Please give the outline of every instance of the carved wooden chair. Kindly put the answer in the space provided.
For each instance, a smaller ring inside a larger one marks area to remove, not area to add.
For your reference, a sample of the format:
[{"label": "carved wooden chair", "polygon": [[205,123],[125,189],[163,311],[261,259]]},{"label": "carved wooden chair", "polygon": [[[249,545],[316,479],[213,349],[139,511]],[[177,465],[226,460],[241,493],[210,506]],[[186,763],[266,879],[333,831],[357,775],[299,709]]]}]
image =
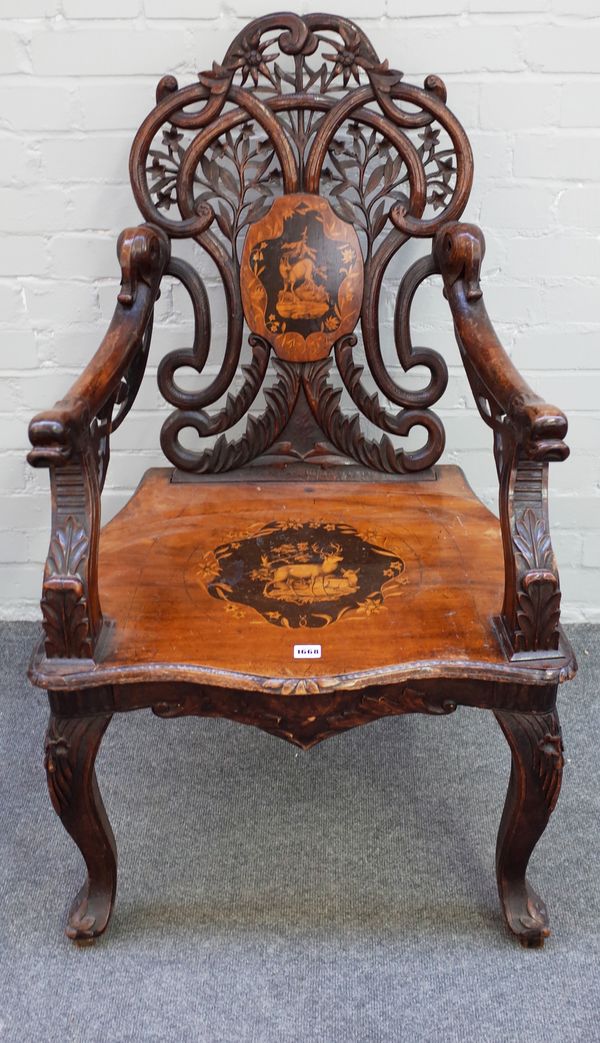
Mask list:
[{"label": "carved wooden chair", "polygon": [[[51,711],[44,759],[53,806],[85,858],[88,876],[69,913],[67,936],[91,941],[108,927],[116,889],[116,847],[96,783],[94,760],[112,713],[150,707],[160,718],[197,715],[249,723],[305,749],[330,736],[388,715],[450,713],[460,705],[492,709],[512,751],[512,770],[497,845],[497,883],[508,926],[525,945],[541,945],[549,932],[547,910],[526,879],[526,866],[558,797],[563,759],[556,700],[557,684],[573,676],[577,664],[559,625],[559,577],[548,530],[547,463],[567,458],[565,415],[532,392],[506,355],[486,314],[479,278],[485,243],[477,226],[459,223],[472,182],[472,155],[464,130],[447,106],[443,80],[432,74],[417,88],[381,61],[357,25],[336,16],[278,14],[254,21],[239,33],[221,62],[184,88],[170,75],[158,83],[156,105],[134,139],[129,166],[135,199],[147,223],[124,231],[117,244],[123,279],[112,322],[96,355],[61,403],[32,419],[30,464],[50,469],[53,508],[51,541],[43,581],[44,640],[33,656],[30,679],[48,691]],[[173,408],[162,428],[161,447],[171,466],[148,471],[125,509],[100,530],[100,495],[109,462],[110,435],[123,423],[141,385],[151,339],[153,311],[164,275],[178,279],[189,295],[195,322],[193,347],[169,352],[157,370],[160,392]],[[437,466],[446,442],[442,422],[432,410],[447,386],[447,366],[438,352],[411,343],[410,306],[421,282],[441,274],[468,380],[483,422],[490,428],[499,482],[499,522],[474,495],[457,466]],[[224,284],[228,334],[214,376],[209,299],[198,268],[170,251],[183,238],[204,248]],[[382,285],[391,260],[410,237],[432,241],[430,252],[408,267],[397,288],[392,345],[381,343],[379,313]],[[429,371],[426,387],[398,379],[416,366]],[[191,385],[179,370],[205,375]],[[244,432],[227,436],[245,418]]]}]

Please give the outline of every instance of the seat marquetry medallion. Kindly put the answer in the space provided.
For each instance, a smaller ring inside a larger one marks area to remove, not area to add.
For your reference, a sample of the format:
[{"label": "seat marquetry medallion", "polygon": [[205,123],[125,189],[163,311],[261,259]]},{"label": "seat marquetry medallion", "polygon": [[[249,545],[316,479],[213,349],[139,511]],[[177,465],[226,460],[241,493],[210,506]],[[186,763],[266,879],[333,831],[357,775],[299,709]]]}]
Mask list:
[{"label": "seat marquetry medallion", "polygon": [[250,227],[245,242],[241,266],[241,284],[245,315],[249,326],[270,342],[279,358],[297,362],[313,361],[327,357],[335,341],[355,328],[360,312],[363,288],[363,265],[359,242],[353,227],[336,216],[325,198],[304,194],[292,194],[276,198],[266,216]]},{"label": "seat marquetry medallion", "polygon": [[294,628],[327,626],[351,612],[366,615],[376,612],[386,598],[400,593],[403,583],[404,561],[398,554],[375,544],[348,525],[273,521],[253,533],[238,537],[208,553],[200,564],[197,575],[210,595],[226,601],[249,606],[257,611],[269,622],[278,626]]}]

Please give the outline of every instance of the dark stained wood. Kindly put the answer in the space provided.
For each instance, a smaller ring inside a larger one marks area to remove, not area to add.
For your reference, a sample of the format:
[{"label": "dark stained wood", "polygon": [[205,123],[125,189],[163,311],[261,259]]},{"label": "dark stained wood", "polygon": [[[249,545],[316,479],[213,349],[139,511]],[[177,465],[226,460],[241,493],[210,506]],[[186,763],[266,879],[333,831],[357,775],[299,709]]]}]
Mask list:
[{"label": "dark stained wood", "polygon": [[[469,196],[474,166],[465,132],[446,105],[446,89],[437,75],[416,88],[379,58],[361,29],[341,16],[272,14],[243,26],[222,61],[185,88],[169,75],[159,81],[156,105],[133,141],[130,166],[134,194],[147,223],[125,231],[117,244],[122,277],[114,318],[96,355],[62,401],[30,422],[31,465],[50,468],[53,524],[41,595],[45,638],[33,657],[29,676],[48,691],[51,710],[45,760],[52,803],[85,859],[88,876],[69,913],[68,936],[90,942],[108,926],[116,888],[116,849],[95,780],[94,759],[111,714],[149,707],[162,719],[192,715],[224,718],[257,727],[305,749],[356,726],[405,713],[449,714],[462,705],[493,710],[512,750],[512,773],[498,837],[497,885],[508,926],[524,945],[541,945],[548,933],[548,912],[525,878],[529,858],[555,804],[561,781],[562,749],[556,706],[557,687],[577,670],[560,625],[560,580],[550,538],[547,499],[547,464],[567,457],[565,416],[534,394],[507,357],[486,314],[479,279],[485,244],[478,228],[458,221]],[[153,311],[164,276],[179,280],[189,296],[194,318],[193,343],[167,354],[158,369],[158,387],[174,409],[163,426],[160,446],[177,470],[150,470],[124,510],[100,532],[100,497],[109,462],[110,438],[135,401],[149,356]],[[447,366],[437,351],[412,344],[410,308],[422,282],[440,273],[477,410],[490,429],[499,482],[499,520],[477,500],[457,467],[435,467],[446,443],[442,421],[432,410],[447,385]],[[187,260],[171,256],[171,242],[191,237],[208,253],[224,286],[227,333],[216,371],[206,380],[205,366],[213,362],[210,303],[202,277]],[[432,250],[409,266],[398,284],[393,324],[394,366],[386,364],[378,330],[382,284],[391,261],[410,236],[432,240]],[[205,375],[193,391],[176,383],[182,366]],[[426,385],[403,387],[396,374],[426,369]],[[294,645],[320,645],[320,658],[295,659]],[[233,439],[230,431],[245,419],[246,428]],[[421,444],[406,439],[421,428]]]},{"label": "dark stained wood", "polygon": [[511,929],[525,946],[540,947],[549,933],[547,907],[526,880],[526,870],[532,851],[543,832],[557,801],[561,785],[563,765],[563,747],[558,716],[555,709],[542,714],[496,712],[496,716],[511,748],[512,766],[509,785],[498,837],[496,860],[498,888],[506,918]]},{"label": "dark stained wood", "polygon": [[105,930],[108,924],[115,898],[117,874],[116,845],[98,788],[94,765],[97,752],[103,735],[111,719],[110,715],[100,714],[79,717],[61,716],[51,713],[45,741],[45,765],[51,801],[64,826],[80,849],[87,867],[86,880],[71,906],[66,934],[74,941],[91,941]]},{"label": "dark stained wood", "polygon": [[[390,262],[411,235],[430,237],[446,223],[461,216],[472,184],[473,159],[465,131],[446,105],[446,89],[439,76],[428,76],[422,88],[405,83],[402,73],[380,60],[361,28],[344,18],[320,14],[303,17],[281,13],[251,22],[238,34],[221,63],[199,76],[199,83],[180,88],[174,76],[164,77],[157,89],[157,106],[140,127],[131,151],[130,172],[136,200],[144,216],[174,239],[193,238],[207,251],[223,282],[227,308],[227,336],[218,374],[197,392],[179,388],[174,375],[184,365],[203,372],[210,344],[210,308],[201,280],[180,262],[172,271],[191,295],[196,323],[193,350],[179,349],[166,356],[159,373],[160,390],[175,409],[163,427],[161,444],[167,458],[179,468],[196,473],[216,473],[239,467],[271,448],[296,405],[294,381],[279,366],[267,365],[271,348],[284,359],[298,359],[300,347],[283,351],[280,332],[268,328],[270,318],[248,313],[253,356],[219,413],[216,449],[191,449],[179,437],[187,428],[203,439],[216,432],[204,410],[227,392],[238,375],[245,334],[240,277],[240,252],[277,197],[308,193],[327,199],[338,218],[356,227],[365,263],[360,328],[367,364],[379,391],[375,395],[362,378],[362,368],[352,357],[353,342],[340,338],[335,350],[334,385],[327,390],[323,366],[307,375],[317,386],[317,400],[325,405],[314,414],[326,437],[348,456],[377,470],[399,473],[431,467],[445,448],[443,424],[430,410],[446,388],[447,366],[436,351],[412,346],[409,325],[410,308],[415,291],[432,270],[421,262],[411,266],[399,286],[394,336],[396,353],[403,370],[425,365],[432,377],[421,390],[402,387],[383,360],[379,329],[381,290]],[[426,429],[426,444],[416,450],[396,449],[388,434],[405,439],[415,427]],[[336,368],[358,411],[347,415],[340,404],[341,387]],[[309,351],[301,355],[313,364],[328,352],[313,339]],[[247,415],[262,386],[267,406],[261,416]],[[362,417],[385,433],[378,442],[366,437]],[[235,442],[226,433],[246,415],[246,432]]]},{"label": "dark stained wood", "polygon": [[434,254],[444,278],[445,290],[453,315],[458,342],[480,414],[494,431],[494,448],[500,488],[499,498],[505,568],[505,586],[501,625],[508,647],[515,658],[531,658],[559,648],[560,589],[557,565],[550,539],[547,497],[548,462],[567,459],[569,451],[563,440],[567,431],[567,419],[560,410],[543,402],[522,378],[502,348],[485,309],[479,278],[484,251],[484,237],[476,226],[452,223],[436,235]]}]

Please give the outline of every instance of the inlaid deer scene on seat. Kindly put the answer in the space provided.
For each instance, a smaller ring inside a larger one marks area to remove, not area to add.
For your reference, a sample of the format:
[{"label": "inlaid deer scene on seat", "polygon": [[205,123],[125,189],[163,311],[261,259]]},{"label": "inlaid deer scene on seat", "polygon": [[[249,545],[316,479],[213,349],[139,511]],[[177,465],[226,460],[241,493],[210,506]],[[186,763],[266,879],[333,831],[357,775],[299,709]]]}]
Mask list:
[{"label": "inlaid deer scene on seat", "polygon": [[[559,625],[560,590],[546,507],[548,462],[566,459],[566,418],[532,391],[504,352],[487,315],[479,280],[485,240],[477,226],[460,222],[472,185],[473,161],[466,133],[446,103],[446,86],[436,74],[417,87],[379,58],[359,26],[342,17],[284,13],[252,21],[237,35],[224,57],[187,86],[166,75],[158,84],[155,105],[134,139],[129,162],[133,192],[145,223],[126,229],[117,241],[122,280],[112,321],[95,357],[61,402],[32,420],[30,464],[50,470],[53,514],[42,596],[44,638],[31,660],[30,678],[50,694],[45,761],[52,804],[86,860],[87,878],[69,913],[67,935],[77,941],[92,941],[109,925],[116,889],[116,847],[97,786],[93,762],[114,712],[150,707],[158,717],[207,716],[253,725],[304,750],[356,726],[405,713],[448,714],[465,705],[492,710],[509,743],[513,763],[497,847],[497,882],[507,925],[524,945],[541,945],[549,932],[547,908],[526,880],[527,864],[559,795],[563,760],[556,699],[558,685],[575,675],[576,661]],[[165,354],[158,368],[158,386],[170,409],[159,439],[167,466],[149,470],[124,509],[101,529],[101,492],[109,465],[110,437],[126,419],[143,381],[152,334],[153,311],[165,276],[182,284],[194,315],[193,343]],[[448,365],[439,351],[412,343],[411,310],[416,291],[434,275],[440,278],[472,397],[488,431],[499,482],[499,519],[474,495],[459,467],[439,462],[445,447],[444,422],[434,410],[448,384]],[[205,251],[224,288],[227,329],[222,343],[213,332],[211,301],[202,273],[179,248],[184,239]],[[392,265],[409,239],[423,245],[398,278]],[[383,292],[396,298],[392,329],[380,324]]]}]

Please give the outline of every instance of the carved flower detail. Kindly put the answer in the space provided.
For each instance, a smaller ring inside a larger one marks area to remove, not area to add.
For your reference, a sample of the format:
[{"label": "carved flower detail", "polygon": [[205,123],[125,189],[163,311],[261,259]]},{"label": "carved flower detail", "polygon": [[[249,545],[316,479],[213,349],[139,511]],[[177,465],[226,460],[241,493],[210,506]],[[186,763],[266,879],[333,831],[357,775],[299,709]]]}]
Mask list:
[{"label": "carved flower detail", "polygon": [[272,82],[271,75],[267,63],[275,60],[279,54],[275,52],[268,54],[264,53],[271,42],[270,39],[261,43],[256,40],[251,40],[234,52],[235,68],[240,69],[242,74],[241,82],[242,86],[250,76],[255,86],[259,84],[259,73]]},{"label": "carved flower detail", "polygon": [[323,57],[327,60],[332,61],[334,64],[330,78],[330,82],[337,75],[342,75],[344,88],[348,83],[352,75],[358,84],[360,81],[360,69],[363,63],[359,54],[360,38],[356,33],[347,39],[341,42],[334,40],[327,41],[335,48],[335,53],[324,53]]}]

